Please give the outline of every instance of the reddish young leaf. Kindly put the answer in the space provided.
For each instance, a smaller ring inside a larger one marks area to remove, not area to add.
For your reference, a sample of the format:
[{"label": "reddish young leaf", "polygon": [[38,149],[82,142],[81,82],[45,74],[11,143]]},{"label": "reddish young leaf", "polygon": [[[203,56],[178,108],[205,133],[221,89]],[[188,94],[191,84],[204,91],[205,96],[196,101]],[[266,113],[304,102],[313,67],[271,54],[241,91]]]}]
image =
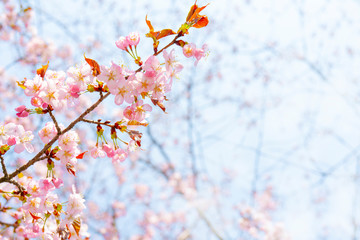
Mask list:
[{"label": "reddish young leaf", "polygon": [[151,99],[151,100],[154,105],[158,106],[162,109],[164,113],[166,113],[166,109],[164,105],[157,100],[155,99]]},{"label": "reddish young leaf", "polygon": [[79,234],[81,226],[81,222],[80,218],[76,218],[72,223],[72,225],[77,235],[78,237],[79,235]]},{"label": "reddish young leaf", "polygon": [[82,153],[77,156],[76,155],[76,159],[83,159],[84,156],[86,152],[89,152],[87,151],[86,151]]},{"label": "reddish young leaf", "polygon": [[150,21],[151,20],[147,20],[147,16],[146,14],[146,19],[145,19],[150,31],[150,32],[154,32],[154,29]]},{"label": "reddish young leaf", "polygon": [[198,7],[196,4],[197,1],[195,1],[194,5],[192,5],[186,19],[187,23],[193,15],[195,11]]},{"label": "reddish young leaf", "polygon": [[207,25],[209,21],[207,17],[208,16],[203,16],[192,26],[196,28],[201,28],[207,26]]},{"label": "reddish young leaf", "polygon": [[196,6],[196,0],[194,4],[191,8],[186,19],[186,23],[187,22],[192,26],[196,28],[200,28],[204,27],[208,24],[208,20],[207,16],[201,15],[199,14],[203,9],[207,7],[208,4],[204,6],[200,7]]},{"label": "reddish young leaf", "polygon": [[41,217],[39,217],[33,214],[29,211],[29,212],[31,216],[35,221],[39,219],[41,219]]},{"label": "reddish young leaf", "polygon": [[155,32],[157,33],[156,38],[158,40],[164,37],[168,37],[166,36],[177,34],[171,29],[164,29],[159,32]]},{"label": "reddish young leaf", "polygon": [[143,123],[138,121],[132,120],[128,122],[128,125],[139,126],[146,126],[144,127],[148,126],[148,123]]},{"label": "reddish young leaf", "polygon": [[36,69],[38,70],[36,71],[38,76],[39,74],[41,78],[45,78],[44,77],[49,65],[49,60],[48,63],[46,65],[42,65],[42,67],[38,69]]},{"label": "reddish young leaf", "polygon": [[178,40],[174,43],[177,45],[181,47],[183,47],[188,43],[182,40]]},{"label": "reddish young leaf", "polygon": [[92,70],[92,72],[93,76],[97,76],[101,73],[100,71],[100,67],[98,63],[94,60],[89,58],[86,58],[85,53],[84,55],[85,61],[91,66]]},{"label": "reddish young leaf", "polygon": [[71,174],[75,176],[76,176],[76,171],[74,167],[74,166],[69,163],[67,163],[66,166],[67,171]]}]

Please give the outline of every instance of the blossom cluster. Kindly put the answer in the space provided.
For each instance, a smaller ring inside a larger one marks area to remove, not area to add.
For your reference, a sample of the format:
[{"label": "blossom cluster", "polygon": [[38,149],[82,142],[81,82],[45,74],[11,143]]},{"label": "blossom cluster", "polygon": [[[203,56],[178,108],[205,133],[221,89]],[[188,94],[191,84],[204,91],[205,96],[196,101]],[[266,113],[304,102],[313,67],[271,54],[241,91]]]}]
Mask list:
[{"label": "blossom cluster", "polygon": [[[19,181],[21,185],[25,187],[25,193],[27,193],[23,198],[23,203],[22,207],[18,209],[17,213],[13,215],[20,225],[16,230],[17,236],[22,237],[26,239],[31,238],[51,239],[54,240],[61,239],[60,235],[65,234],[69,234],[71,230],[67,227],[75,224],[77,220],[82,214],[82,212],[85,208],[83,197],[78,193],[76,193],[74,188],[67,201],[65,204],[61,202],[55,191],[64,183],[61,179],[53,178],[44,178],[37,180],[35,180],[30,177],[22,177]],[[84,227],[80,234],[83,235],[87,235]]]},{"label": "blossom cluster", "polygon": [[33,12],[31,8],[24,9],[20,14],[18,12],[14,5],[11,4],[9,0],[5,0],[3,1],[2,2],[4,11],[0,14],[0,39],[3,40],[9,40],[13,38],[14,36],[14,32],[18,32],[22,30],[23,28],[28,29],[30,28],[30,21],[33,15]]},{"label": "blossom cluster", "polygon": [[271,219],[270,212],[276,208],[276,205],[273,196],[272,190],[269,186],[265,191],[260,194],[255,194],[256,207],[244,206],[239,207],[241,218],[238,222],[239,226],[241,230],[245,231],[255,239],[274,240],[280,239],[285,240],[289,240],[290,238],[284,228],[283,224],[275,222]]},{"label": "blossom cluster", "polygon": [[24,127],[22,125],[13,123],[11,123],[13,122],[2,125],[0,125],[0,147],[5,146],[14,146],[14,150],[16,153],[20,153],[24,151],[25,149],[30,153],[34,152],[34,148],[31,142],[34,137],[34,136],[31,131],[25,131]]},{"label": "blossom cluster", "polygon": [[205,57],[207,53],[208,49],[206,44],[203,45],[202,48],[196,48],[196,45],[193,43],[189,43],[185,45],[184,44],[183,50],[183,54],[188,58],[193,57],[197,60],[195,62],[195,66],[197,65],[201,58]]}]

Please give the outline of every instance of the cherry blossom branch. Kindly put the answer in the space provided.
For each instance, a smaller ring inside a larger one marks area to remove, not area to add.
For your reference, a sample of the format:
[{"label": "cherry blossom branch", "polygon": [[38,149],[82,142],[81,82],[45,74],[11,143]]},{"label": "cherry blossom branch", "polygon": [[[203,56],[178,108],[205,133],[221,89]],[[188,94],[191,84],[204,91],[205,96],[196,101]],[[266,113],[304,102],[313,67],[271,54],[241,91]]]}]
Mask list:
[{"label": "cherry blossom branch", "polygon": [[82,119],[81,121],[84,122],[97,125],[103,125],[109,127],[113,127],[115,126],[108,123],[104,122],[93,121],[95,120]]},{"label": "cherry blossom branch", "polygon": [[12,223],[7,223],[0,221],[0,225],[3,225],[9,227],[16,227],[17,224],[14,223],[10,224]]},{"label": "cherry blossom branch", "polygon": [[8,177],[8,175],[6,167],[4,162],[4,158],[0,155],[0,158],[3,172],[4,176],[4,177]]},{"label": "cherry blossom branch", "polygon": [[223,239],[220,235],[216,230],[212,224],[201,210],[198,207],[196,208],[199,215],[205,222],[206,224],[209,228],[214,235],[215,233],[215,235],[219,240],[223,240]]},{"label": "cherry blossom branch", "polygon": [[170,164],[171,163],[170,158],[166,152],[165,151],[162,145],[156,140],[152,134],[150,127],[148,125],[147,131],[148,135],[150,138],[150,139],[154,145],[158,148],[160,152],[166,161],[166,162]]},{"label": "cherry blossom branch", "polygon": [[48,108],[49,112],[48,112],[55,125],[57,132],[58,133],[62,132],[61,131],[61,130],[57,121],[54,115],[53,114],[51,109],[50,108],[49,106]]},{"label": "cherry blossom branch", "polygon": [[13,179],[6,181],[14,185],[19,189],[20,193],[21,193],[26,190],[25,189],[25,188],[19,184],[16,180]]},{"label": "cherry blossom branch", "polygon": [[7,177],[3,176],[5,177],[0,178],[0,183],[4,182],[8,182],[8,181],[16,176],[20,173],[27,169],[31,166],[38,161],[42,160],[41,156],[59,139],[59,137],[70,130],[88,114],[94,110],[102,101],[110,95],[109,91],[108,93],[99,98],[99,100],[86,110],[76,119],[71,123],[68,126],[68,127],[61,131],[57,133],[57,135],[48,143],[44,146],[42,150],[41,150],[28,162],[22,166],[17,169]]}]

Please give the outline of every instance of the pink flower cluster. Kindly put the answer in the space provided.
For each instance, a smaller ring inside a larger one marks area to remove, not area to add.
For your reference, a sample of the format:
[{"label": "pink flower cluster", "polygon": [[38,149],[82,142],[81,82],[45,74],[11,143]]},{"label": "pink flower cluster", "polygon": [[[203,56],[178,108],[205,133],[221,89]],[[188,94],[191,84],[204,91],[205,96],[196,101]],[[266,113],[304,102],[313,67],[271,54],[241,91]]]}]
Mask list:
[{"label": "pink flower cluster", "polygon": [[[144,213],[144,216],[142,220],[139,224],[144,230],[144,233],[140,235],[135,235],[130,238],[132,240],[154,239],[158,239],[159,235],[156,234],[160,233],[166,229],[173,229],[174,225],[178,223],[182,223],[185,221],[185,217],[183,212],[169,212],[163,211],[158,213],[149,210]],[[172,232],[173,236],[175,236],[180,233],[178,233]]]},{"label": "pink flower cluster", "polygon": [[260,194],[256,194],[255,197],[256,207],[244,206],[239,207],[240,211],[241,218],[238,222],[240,228],[248,233],[255,239],[277,240],[278,239],[287,240],[291,239],[285,231],[282,223],[275,222],[271,219],[270,212],[275,209],[276,205],[272,195],[272,191],[269,186],[265,191]]},{"label": "pink flower cluster", "polygon": [[[45,239],[60,240],[59,232],[61,232],[63,228],[64,230],[66,225],[70,226],[76,219],[82,215],[82,211],[85,209],[84,200],[82,196],[73,190],[68,199],[67,204],[63,204],[61,202],[58,196],[54,191],[63,184],[63,180],[56,178],[44,178],[37,180],[35,180],[30,177],[23,177],[19,179],[20,184],[25,187],[27,194],[26,200],[23,205],[19,210],[19,214],[15,216],[22,223],[16,230],[17,236],[25,238],[38,238]],[[66,206],[66,213],[63,215],[65,209],[63,208]]]},{"label": "pink flower cluster", "polygon": [[196,48],[196,46],[194,43],[190,43],[185,45],[184,44],[183,50],[183,54],[188,58],[193,57],[197,60],[195,62],[195,66],[197,65],[201,58],[205,57],[207,53],[207,49],[208,49],[206,44],[203,45],[202,48]]},{"label": "pink flower cluster", "polygon": [[50,60],[56,53],[56,49],[55,45],[51,42],[47,42],[43,39],[37,36],[33,36],[26,44],[25,47],[25,51],[26,53],[24,58],[21,62],[28,64],[36,64],[39,62],[46,62]]},{"label": "pink flower cluster", "polygon": [[125,150],[122,149],[117,147],[118,148],[115,148],[112,146],[108,144],[103,144],[102,147],[94,147],[90,152],[92,157],[94,158],[98,158],[98,157],[102,158],[106,156],[110,158],[112,158],[113,163],[123,162],[127,157],[128,155],[129,149]]},{"label": "pink flower cluster", "polygon": [[24,126],[13,123],[8,123],[4,125],[0,125],[0,146],[5,145],[14,146],[14,150],[16,153],[20,153],[25,149],[30,153],[34,152],[34,148],[31,142],[33,140],[34,136],[31,131],[25,131]]},{"label": "pink flower cluster", "polygon": [[124,37],[123,36],[118,39],[115,43],[118,48],[125,51],[128,51],[129,46],[131,49],[133,45],[135,48],[138,44],[140,40],[140,36],[138,32],[131,32],[128,36]]},{"label": "pink flower cluster", "polygon": [[11,40],[14,36],[14,31],[19,32],[24,28],[27,29],[30,27],[30,21],[33,15],[33,13],[32,9],[26,9],[26,11],[18,11],[13,4],[10,3],[10,1],[5,0],[1,2],[4,4],[4,10],[0,15],[0,21],[1,25],[0,30],[0,39],[3,40]]},{"label": "pink flower cluster", "polygon": [[54,71],[48,70],[43,78],[37,74],[34,79],[26,79],[24,84],[25,90],[25,94],[32,97],[31,102],[32,106],[45,108],[50,104],[55,110],[60,111],[69,107],[75,106],[78,101],[77,99],[82,91],[87,89],[88,84],[93,83],[94,79],[91,73],[91,68],[86,62],[77,67],[70,67],[66,74],[64,71]]}]

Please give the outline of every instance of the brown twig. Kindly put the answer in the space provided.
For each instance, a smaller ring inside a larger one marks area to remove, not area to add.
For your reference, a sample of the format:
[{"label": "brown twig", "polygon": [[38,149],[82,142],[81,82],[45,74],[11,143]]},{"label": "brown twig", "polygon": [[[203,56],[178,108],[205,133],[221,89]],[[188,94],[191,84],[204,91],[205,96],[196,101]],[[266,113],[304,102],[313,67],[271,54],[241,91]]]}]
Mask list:
[{"label": "brown twig", "polygon": [[61,131],[61,130],[54,115],[53,115],[52,111],[50,107],[48,107],[48,111],[50,112],[48,112],[50,116],[54,123],[57,130],[57,133],[60,133]]}]

